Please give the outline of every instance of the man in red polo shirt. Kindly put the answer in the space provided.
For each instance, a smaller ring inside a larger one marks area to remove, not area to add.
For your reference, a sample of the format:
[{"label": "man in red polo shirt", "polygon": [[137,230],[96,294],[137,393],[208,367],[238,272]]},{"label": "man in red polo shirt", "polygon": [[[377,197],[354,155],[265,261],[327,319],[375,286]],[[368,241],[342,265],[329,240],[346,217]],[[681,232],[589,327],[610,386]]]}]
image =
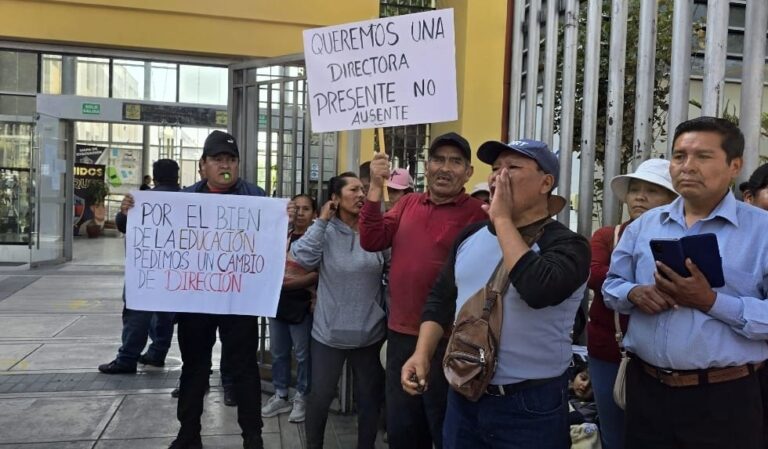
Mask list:
[{"label": "man in red polo shirt", "polygon": [[468,141],[456,133],[448,133],[436,138],[429,147],[426,173],[428,192],[408,194],[398,201],[394,208],[382,215],[380,204],[385,183],[390,174],[387,156],[383,154],[376,155],[370,165],[371,182],[366,202],[360,213],[359,228],[361,246],[368,251],[380,251],[391,247],[392,254],[389,282],[391,298],[389,313],[386,372],[386,397],[388,442],[391,449],[429,449],[442,447],[442,428],[445,412],[448,385],[442,373],[441,364],[445,349],[445,340],[438,348],[433,359],[428,391],[419,396],[411,396],[404,392],[400,384],[400,371],[403,364],[415,350],[423,308],[430,289],[448,256],[457,235],[467,225],[488,218],[482,208],[483,202],[469,196],[464,189],[464,185],[472,175],[471,150]]}]

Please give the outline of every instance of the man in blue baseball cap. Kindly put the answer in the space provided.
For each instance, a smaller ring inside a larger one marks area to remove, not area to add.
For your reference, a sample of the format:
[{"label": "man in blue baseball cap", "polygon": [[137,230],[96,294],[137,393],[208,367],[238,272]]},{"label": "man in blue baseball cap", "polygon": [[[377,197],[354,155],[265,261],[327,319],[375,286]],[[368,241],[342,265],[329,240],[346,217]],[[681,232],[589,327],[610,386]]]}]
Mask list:
[{"label": "man in blue baseball cap", "polygon": [[524,449],[564,449],[570,447],[567,393],[567,372],[571,357],[570,333],[575,315],[585,291],[590,262],[589,242],[560,223],[550,219],[566,202],[551,193],[557,182],[559,165],[556,157],[542,141],[518,140],[506,144],[495,141],[486,142],[478,149],[477,158],[493,167],[490,177],[491,204],[485,207],[489,220],[468,226],[459,234],[449,258],[429,295],[424,309],[415,353],[403,366],[400,379],[405,392],[418,395],[427,388],[432,353],[466,301],[485,286],[498,264],[507,272],[510,285],[503,298],[503,318],[498,343],[495,372],[483,395],[475,403],[452,388],[449,392],[443,434],[444,448],[513,447]]}]

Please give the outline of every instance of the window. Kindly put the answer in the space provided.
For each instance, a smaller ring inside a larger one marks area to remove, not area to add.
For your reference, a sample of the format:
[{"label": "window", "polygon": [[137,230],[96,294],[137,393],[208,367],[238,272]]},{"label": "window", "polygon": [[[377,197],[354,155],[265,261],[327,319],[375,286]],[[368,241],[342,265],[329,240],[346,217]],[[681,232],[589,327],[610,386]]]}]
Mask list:
[{"label": "window", "polygon": [[[727,42],[726,79],[737,80],[741,78],[745,36],[744,31],[746,20],[746,2],[730,1],[729,23]],[[693,57],[691,75],[701,77],[704,73],[704,56],[706,40],[707,0],[695,0],[692,12],[692,18],[694,26],[692,44]],[[768,54],[768,45],[765,50]]]},{"label": "window", "polygon": [[178,68],[177,64],[170,63],[152,62],[150,65],[150,100],[156,101],[173,102],[177,102],[177,74]]},{"label": "window", "polygon": [[6,51],[0,51],[0,91],[36,94],[37,90],[37,53]]},{"label": "window", "polygon": [[9,95],[0,95],[0,115],[32,116],[35,112],[36,108],[36,100],[35,96]]},{"label": "window", "polygon": [[41,93],[50,94],[62,94],[62,56],[58,55],[53,55],[43,54],[42,59],[41,84]]},{"label": "window", "polygon": [[145,62],[141,61],[121,60],[114,60],[112,67],[112,95],[115,98],[134,99],[140,100],[145,98]]},{"label": "window", "polygon": [[97,97],[109,97],[109,59],[102,58],[78,57],[75,59],[76,71],[76,88],[75,90],[77,95]]},{"label": "window", "polygon": [[435,10],[434,0],[386,0],[380,2],[380,17],[389,17],[413,13]]},{"label": "window", "polygon": [[180,72],[179,101],[183,103],[195,103],[217,105],[227,105],[228,72],[227,68],[221,67],[181,65]]}]

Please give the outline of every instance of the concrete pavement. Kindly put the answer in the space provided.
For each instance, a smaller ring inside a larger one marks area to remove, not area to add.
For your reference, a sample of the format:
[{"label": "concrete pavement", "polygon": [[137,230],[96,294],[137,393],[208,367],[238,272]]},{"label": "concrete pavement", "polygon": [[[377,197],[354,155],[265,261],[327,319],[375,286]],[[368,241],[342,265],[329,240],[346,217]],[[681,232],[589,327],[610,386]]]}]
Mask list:
[{"label": "concrete pavement", "polygon": [[[0,448],[49,449],[143,448],[166,448],[177,432],[176,402],[168,393],[177,385],[181,362],[177,343],[175,339],[164,368],[142,367],[136,375],[103,375],[95,367],[113,359],[120,344],[123,239],[119,238],[102,238],[95,240],[76,240],[74,261],[63,265],[31,270],[26,267],[0,267]],[[203,424],[203,441],[206,448],[242,448],[235,408],[224,406],[218,371],[220,353],[218,342],[214,352],[212,390],[207,396]],[[286,415],[265,420],[264,435],[266,448],[304,448],[304,426],[288,423]],[[326,448],[354,448],[356,444],[356,416],[332,414],[326,433]],[[387,447],[380,441],[377,447]]]}]

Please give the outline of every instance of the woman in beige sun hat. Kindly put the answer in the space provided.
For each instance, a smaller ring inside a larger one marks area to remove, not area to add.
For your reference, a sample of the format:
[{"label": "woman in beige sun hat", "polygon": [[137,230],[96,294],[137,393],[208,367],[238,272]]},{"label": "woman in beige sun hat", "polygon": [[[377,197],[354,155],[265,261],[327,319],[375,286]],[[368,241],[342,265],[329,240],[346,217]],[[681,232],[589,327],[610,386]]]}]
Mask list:
[{"label": "woman in beige sun hat", "polygon": [[[669,203],[678,196],[673,188],[669,171],[670,162],[662,159],[649,159],[640,164],[634,173],[614,177],[610,183],[610,189],[616,197],[627,205],[629,220],[616,226],[607,226],[596,231],[591,239],[592,259],[588,286],[595,293],[589,312],[590,319],[587,327],[589,364],[589,371],[600,419],[602,447],[606,449],[623,449],[624,412],[615,404],[612,393],[620,361],[620,354],[615,335],[614,312],[606,308],[601,291],[609,266],[612,251],[627,225],[648,210]],[[622,331],[626,332],[628,316],[619,315]]]}]

